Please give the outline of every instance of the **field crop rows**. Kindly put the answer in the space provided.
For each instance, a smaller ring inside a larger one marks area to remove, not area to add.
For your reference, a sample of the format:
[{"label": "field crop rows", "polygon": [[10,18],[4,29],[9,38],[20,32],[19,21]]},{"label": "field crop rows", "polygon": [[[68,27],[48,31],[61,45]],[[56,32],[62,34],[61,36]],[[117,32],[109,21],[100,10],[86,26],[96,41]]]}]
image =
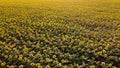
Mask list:
[{"label": "field crop rows", "polygon": [[115,68],[119,68],[120,66],[120,1],[118,0],[0,0],[0,68],[7,68],[5,67],[12,68],[64,68]]}]

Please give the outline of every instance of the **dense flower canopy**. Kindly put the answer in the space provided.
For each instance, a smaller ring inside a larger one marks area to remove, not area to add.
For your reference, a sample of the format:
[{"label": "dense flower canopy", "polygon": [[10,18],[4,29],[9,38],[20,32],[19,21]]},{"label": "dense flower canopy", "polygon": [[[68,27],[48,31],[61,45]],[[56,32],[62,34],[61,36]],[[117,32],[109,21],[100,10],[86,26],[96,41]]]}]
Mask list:
[{"label": "dense flower canopy", "polygon": [[120,1],[118,0],[0,0],[0,68],[7,68],[5,67],[12,68],[18,67],[21,68],[74,68],[85,68],[83,67],[96,68],[104,67],[106,68],[110,67],[117,68],[115,67],[120,67]]}]

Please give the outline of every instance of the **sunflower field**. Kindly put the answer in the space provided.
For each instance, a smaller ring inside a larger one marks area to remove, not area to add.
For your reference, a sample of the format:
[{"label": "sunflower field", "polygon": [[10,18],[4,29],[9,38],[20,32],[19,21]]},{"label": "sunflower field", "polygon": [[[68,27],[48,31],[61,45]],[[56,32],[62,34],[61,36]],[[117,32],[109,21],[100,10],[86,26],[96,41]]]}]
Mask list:
[{"label": "sunflower field", "polygon": [[0,68],[120,68],[120,0],[0,0]]}]

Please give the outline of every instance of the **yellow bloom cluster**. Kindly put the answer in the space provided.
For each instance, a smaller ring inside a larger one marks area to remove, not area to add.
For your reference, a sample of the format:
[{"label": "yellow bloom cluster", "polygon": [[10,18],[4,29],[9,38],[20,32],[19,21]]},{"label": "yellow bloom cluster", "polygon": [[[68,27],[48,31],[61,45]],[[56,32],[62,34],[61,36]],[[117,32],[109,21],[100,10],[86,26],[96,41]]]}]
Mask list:
[{"label": "yellow bloom cluster", "polygon": [[120,0],[0,0],[0,68],[120,68]]}]

